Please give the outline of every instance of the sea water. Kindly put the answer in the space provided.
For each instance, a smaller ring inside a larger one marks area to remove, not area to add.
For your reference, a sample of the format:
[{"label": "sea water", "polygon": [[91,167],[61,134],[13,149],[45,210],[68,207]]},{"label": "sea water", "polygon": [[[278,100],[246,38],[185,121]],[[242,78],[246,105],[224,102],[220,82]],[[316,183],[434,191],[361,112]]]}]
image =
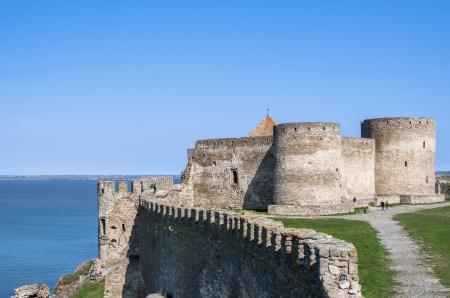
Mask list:
[{"label": "sea water", "polygon": [[63,274],[72,272],[81,262],[97,257],[97,210],[96,181],[68,180],[51,180],[45,181],[29,180],[27,181],[0,181],[0,298],[10,297],[14,288],[25,284],[36,283],[45,283],[54,288],[59,277]]}]

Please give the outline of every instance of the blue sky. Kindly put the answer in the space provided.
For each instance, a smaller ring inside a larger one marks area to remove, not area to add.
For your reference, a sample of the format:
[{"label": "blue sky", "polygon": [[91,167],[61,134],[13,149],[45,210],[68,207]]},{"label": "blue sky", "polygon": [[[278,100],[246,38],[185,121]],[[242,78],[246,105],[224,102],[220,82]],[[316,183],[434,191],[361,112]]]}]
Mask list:
[{"label": "blue sky", "polygon": [[386,116],[430,116],[436,118],[438,139],[437,169],[450,171],[450,1],[141,1],[6,1],[0,1],[0,125],[2,132],[0,143],[0,174],[178,174],[186,165],[186,150],[202,138],[243,136],[261,120],[268,106],[277,122],[328,121],[341,123],[344,136],[359,136],[361,119]]}]

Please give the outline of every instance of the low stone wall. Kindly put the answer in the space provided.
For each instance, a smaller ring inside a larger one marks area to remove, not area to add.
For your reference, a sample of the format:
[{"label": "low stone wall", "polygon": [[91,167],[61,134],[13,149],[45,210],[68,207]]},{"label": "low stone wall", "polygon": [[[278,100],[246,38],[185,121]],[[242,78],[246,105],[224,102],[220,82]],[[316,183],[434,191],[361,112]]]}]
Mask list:
[{"label": "low stone wall", "polygon": [[369,207],[367,206],[372,205],[376,202],[376,198],[375,197],[365,198],[359,198],[359,196],[356,200],[356,202],[351,201],[352,204],[354,208],[358,208]]},{"label": "low stone wall", "polygon": [[395,195],[378,195],[375,199],[375,206],[380,206],[381,202],[387,202],[392,205],[393,204],[399,204],[400,202],[400,195],[393,194]]},{"label": "low stone wall", "polygon": [[450,199],[450,177],[446,176],[440,176],[436,182],[436,194],[442,194],[444,195],[446,199]]},{"label": "low stone wall", "polygon": [[353,245],[312,230],[288,229],[284,228],[282,223],[263,217],[226,211],[215,211],[196,208],[187,208],[164,205],[149,201],[141,200],[138,218],[138,230],[140,242],[140,260],[141,274],[147,293],[163,292],[172,297],[361,297],[358,274],[357,253]]},{"label": "low stone wall", "polygon": [[445,195],[401,195],[400,197],[400,201],[401,203],[410,204],[424,204],[437,203],[445,201]]},{"label": "low stone wall", "polygon": [[310,205],[301,205],[297,206],[293,205],[269,205],[268,209],[268,213],[274,215],[297,216],[311,216],[328,215],[345,213],[349,213],[354,211],[354,205],[350,202],[346,202],[348,203],[336,204]]},{"label": "low stone wall", "polygon": [[400,204],[398,203],[407,204],[428,204],[441,202],[445,201],[445,195],[433,194],[428,195],[379,195],[375,200],[376,207],[380,205],[382,201],[385,202],[389,202],[389,204]]}]

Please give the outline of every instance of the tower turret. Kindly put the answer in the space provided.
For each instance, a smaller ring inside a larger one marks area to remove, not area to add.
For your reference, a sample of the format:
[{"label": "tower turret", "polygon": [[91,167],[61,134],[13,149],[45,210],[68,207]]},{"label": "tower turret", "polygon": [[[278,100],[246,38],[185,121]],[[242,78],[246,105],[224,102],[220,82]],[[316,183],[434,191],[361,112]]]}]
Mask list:
[{"label": "tower turret", "polygon": [[435,153],[436,149],[435,132],[435,120],[431,118],[415,118],[398,117],[394,118],[381,118],[364,120],[361,125],[361,133],[363,138],[371,138],[375,139],[375,185],[377,195],[397,194],[402,195],[431,194],[435,194]]},{"label": "tower turret", "polygon": [[269,207],[269,212],[274,213],[293,214],[316,213],[336,213],[340,211],[335,209],[343,207],[341,201],[342,190],[340,169],[341,161],[341,140],[339,124],[333,123],[292,123],[277,125],[274,130],[274,153],[276,157],[276,162],[274,174],[274,206]]}]

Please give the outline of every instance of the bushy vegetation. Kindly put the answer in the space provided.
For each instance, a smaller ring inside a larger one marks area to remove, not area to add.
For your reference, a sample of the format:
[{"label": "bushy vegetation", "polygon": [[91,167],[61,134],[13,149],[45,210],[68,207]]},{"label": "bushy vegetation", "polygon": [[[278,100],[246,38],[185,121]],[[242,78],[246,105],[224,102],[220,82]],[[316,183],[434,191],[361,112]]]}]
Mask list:
[{"label": "bushy vegetation", "polygon": [[421,243],[424,251],[429,255],[431,254],[430,261],[438,278],[448,287],[450,287],[450,206],[446,207],[430,209],[412,213],[399,214],[394,217],[395,220],[399,221],[412,238]]},{"label": "bushy vegetation", "polygon": [[306,228],[311,229],[331,235],[336,238],[344,240],[353,244],[356,248],[358,253],[359,271],[360,283],[362,287],[362,293],[366,298],[393,297],[395,284],[394,277],[395,273],[389,268],[388,252],[381,244],[378,239],[376,230],[371,227],[369,223],[361,221],[355,221],[340,219],[319,219],[273,218],[276,220],[281,220],[286,227],[293,228]]},{"label": "bushy vegetation", "polygon": [[70,297],[72,298],[103,298],[105,285],[105,281],[103,280],[96,283],[89,283],[75,294]]}]

